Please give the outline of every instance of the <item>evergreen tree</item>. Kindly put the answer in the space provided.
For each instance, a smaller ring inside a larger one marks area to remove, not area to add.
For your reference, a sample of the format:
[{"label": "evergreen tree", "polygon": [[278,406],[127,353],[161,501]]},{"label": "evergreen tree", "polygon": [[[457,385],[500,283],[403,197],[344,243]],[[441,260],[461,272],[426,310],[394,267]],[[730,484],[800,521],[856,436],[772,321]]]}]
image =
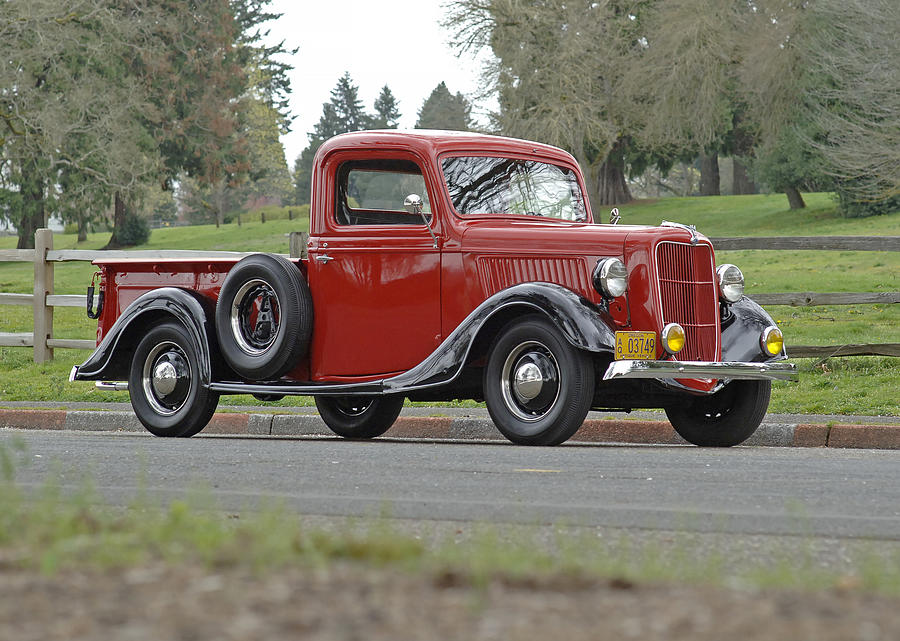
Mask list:
[{"label": "evergreen tree", "polygon": [[358,87],[354,85],[348,71],[339,80],[331,92],[331,100],[323,105],[323,112],[313,131],[309,133],[309,144],[295,161],[294,172],[294,201],[297,205],[310,202],[311,176],[314,157],[316,152],[323,142],[334,136],[344,133],[363,130],[370,126],[374,118],[366,113],[358,96]]},{"label": "evergreen tree", "polygon": [[294,195],[293,199],[295,204],[299,205],[311,202],[311,185],[313,160],[316,152],[323,141],[315,140],[311,136],[310,143],[295,160],[293,175],[294,185]]},{"label": "evergreen tree", "polygon": [[358,96],[358,87],[353,84],[349,71],[345,73],[338,81],[331,93],[331,104],[334,110],[333,116],[336,120],[336,130],[338,134],[366,129],[370,121],[370,116],[365,112],[362,102]]},{"label": "evergreen tree", "polygon": [[373,128],[384,129],[394,129],[398,127],[400,117],[401,117],[396,100],[389,87],[385,84],[374,104],[375,114],[372,124]]},{"label": "evergreen tree", "polygon": [[442,80],[424,102],[418,113],[418,119],[415,128],[469,131],[472,125],[471,114],[471,103],[460,93],[453,95]]}]

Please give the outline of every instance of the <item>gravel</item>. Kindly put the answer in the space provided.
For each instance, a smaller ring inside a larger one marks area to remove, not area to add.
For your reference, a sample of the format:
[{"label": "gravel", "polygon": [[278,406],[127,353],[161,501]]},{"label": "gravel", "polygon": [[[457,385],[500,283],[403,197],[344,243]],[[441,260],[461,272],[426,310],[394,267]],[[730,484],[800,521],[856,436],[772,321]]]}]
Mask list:
[{"label": "gravel", "polygon": [[340,564],[324,569],[293,568],[261,575],[245,569],[210,570],[202,567],[161,565],[116,571],[66,571],[53,576],[14,570],[0,570],[0,638],[19,641],[86,640],[279,640],[283,639],[392,641],[397,639],[446,640],[590,639],[595,640],[778,640],[793,639],[886,641],[900,638],[900,610],[897,599],[861,593],[852,586],[815,594],[666,585],[635,585],[625,580],[589,581],[562,578],[538,580],[495,580],[475,586],[453,575],[426,576]]}]

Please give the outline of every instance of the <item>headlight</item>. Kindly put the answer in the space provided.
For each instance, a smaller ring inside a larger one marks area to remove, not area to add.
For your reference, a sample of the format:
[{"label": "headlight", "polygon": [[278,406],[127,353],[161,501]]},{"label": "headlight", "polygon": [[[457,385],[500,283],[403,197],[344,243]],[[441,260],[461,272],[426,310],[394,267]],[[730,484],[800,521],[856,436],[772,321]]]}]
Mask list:
[{"label": "headlight", "polygon": [[661,333],[662,344],[665,351],[672,355],[676,354],[682,350],[686,341],[686,336],[683,327],[676,323],[669,323],[663,329]]},{"label": "headlight", "polygon": [[616,298],[624,294],[627,288],[627,271],[625,266],[622,261],[616,258],[606,258],[599,260],[593,271],[593,284],[598,293],[609,298]]},{"label": "headlight", "polygon": [[743,297],[744,289],[744,278],[742,272],[737,266],[730,264],[722,264],[716,270],[720,296],[723,300],[729,303],[736,303]]},{"label": "headlight", "polygon": [[760,338],[761,347],[764,354],[771,356],[776,356],[782,352],[784,344],[783,335],[780,329],[774,326],[770,326],[764,330]]}]

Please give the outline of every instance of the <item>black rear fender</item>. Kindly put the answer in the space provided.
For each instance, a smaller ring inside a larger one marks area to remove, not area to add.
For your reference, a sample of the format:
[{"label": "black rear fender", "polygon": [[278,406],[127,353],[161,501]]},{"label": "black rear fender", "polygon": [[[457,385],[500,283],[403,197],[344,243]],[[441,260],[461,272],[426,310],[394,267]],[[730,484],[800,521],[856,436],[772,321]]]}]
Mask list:
[{"label": "black rear fender", "polygon": [[167,287],[153,290],[142,295],[126,308],[88,359],[76,368],[72,380],[95,380],[116,381],[127,380],[134,349],[149,327],[168,320],[175,320],[186,328],[197,350],[200,363],[199,379],[202,385],[212,381],[213,371],[221,368],[213,323],[215,306],[213,302],[193,291]]}]

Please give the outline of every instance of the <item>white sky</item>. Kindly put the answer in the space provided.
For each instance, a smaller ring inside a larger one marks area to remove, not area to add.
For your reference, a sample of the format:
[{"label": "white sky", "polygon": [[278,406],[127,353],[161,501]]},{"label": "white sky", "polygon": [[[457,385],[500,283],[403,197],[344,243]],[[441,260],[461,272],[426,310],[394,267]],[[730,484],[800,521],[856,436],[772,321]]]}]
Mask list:
[{"label": "white sky", "polygon": [[276,42],[283,39],[287,50],[299,47],[299,51],[290,61],[294,68],[290,75],[293,90],[290,105],[294,119],[291,133],[282,138],[289,167],[308,143],[307,134],[320,119],[323,104],[330,99],[330,92],[344,72],[349,72],[366,110],[373,113],[373,103],[386,83],[398,101],[402,127],[413,127],[422,103],[442,80],[452,93],[462,92],[473,101],[473,117],[483,122],[486,110],[474,103],[482,64],[468,55],[458,59],[445,42],[450,38],[438,25],[444,14],[440,0],[274,0],[268,8],[283,16],[267,25],[271,32],[270,38]]}]

